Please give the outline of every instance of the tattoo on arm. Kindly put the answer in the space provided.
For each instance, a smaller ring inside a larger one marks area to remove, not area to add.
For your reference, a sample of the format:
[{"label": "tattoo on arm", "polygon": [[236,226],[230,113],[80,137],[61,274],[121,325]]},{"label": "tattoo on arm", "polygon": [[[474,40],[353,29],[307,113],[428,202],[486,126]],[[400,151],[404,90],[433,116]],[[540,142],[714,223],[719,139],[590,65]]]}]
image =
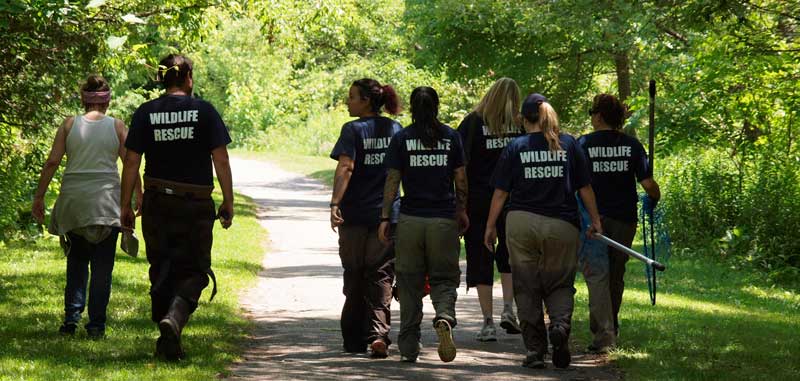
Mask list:
[{"label": "tattoo on arm", "polygon": [[381,217],[387,217],[391,216],[392,207],[398,191],[402,176],[400,171],[396,169],[389,169],[384,188],[384,192],[382,212]]},{"label": "tattoo on arm", "polygon": [[465,167],[461,167],[455,170],[455,175],[456,203],[457,209],[461,210],[465,210],[467,205],[468,189],[467,180],[465,172]]}]

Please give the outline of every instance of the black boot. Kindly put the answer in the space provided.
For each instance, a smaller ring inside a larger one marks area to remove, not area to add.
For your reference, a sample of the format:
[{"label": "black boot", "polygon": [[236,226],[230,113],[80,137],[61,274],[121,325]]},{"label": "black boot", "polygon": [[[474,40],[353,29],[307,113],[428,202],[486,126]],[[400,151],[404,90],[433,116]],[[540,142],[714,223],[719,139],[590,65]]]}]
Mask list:
[{"label": "black boot", "polygon": [[184,358],[185,354],[181,346],[181,331],[188,321],[191,314],[191,307],[187,301],[179,296],[175,296],[169,308],[168,312],[159,323],[159,328],[161,335],[157,341],[156,356],[162,356],[169,361],[175,361]]}]

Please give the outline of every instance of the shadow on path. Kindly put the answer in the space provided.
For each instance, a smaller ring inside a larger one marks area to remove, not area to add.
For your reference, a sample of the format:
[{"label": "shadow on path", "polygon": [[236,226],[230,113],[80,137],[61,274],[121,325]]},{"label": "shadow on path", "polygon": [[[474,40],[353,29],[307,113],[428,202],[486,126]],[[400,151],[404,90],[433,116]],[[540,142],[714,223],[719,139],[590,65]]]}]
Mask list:
[{"label": "shadow on path", "polygon": [[[390,345],[390,358],[379,360],[370,359],[365,355],[353,355],[342,352],[339,315],[344,299],[342,292],[342,270],[338,255],[337,235],[330,230],[328,207],[330,192],[321,183],[283,171],[268,163],[233,159],[237,190],[253,198],[260,205],[259,220],[270,233],[270,251],[264,261],[257,285],[241,297],[241,303],[248,316],[255,322],[255,328],[244,352],[242,361],[232,366],[231,377],[239,379],[280,380],[359,380],[364,379],[413,380],[502,380],[516,379],[557,380],[619,379],[619,374],[606,363],[606,358],[579,354],[573,355],[573,365],[565,370],[555,370],[549,362],[546,370],[524,369],[520,364],[525,354],[520,335],[505,335],[501,328],[498,332],[498,343],[481,343],[473,340],[482,322],[476,291],[466,294],[463,279],[457,304],[458,325],[454,331],[458,354],[455,362],[444,364],[438,358],[436,336],[430,320],[434,314],[429,298],[425,298],[422,336],[423,349],[417,364],[400,363],[396,344]],[[392,304],[392,325],[399,328],[399,303]],[[495,291],[495,308],[503,308],[499,284]],[[389,336],[396,342],[396,328]]]}]

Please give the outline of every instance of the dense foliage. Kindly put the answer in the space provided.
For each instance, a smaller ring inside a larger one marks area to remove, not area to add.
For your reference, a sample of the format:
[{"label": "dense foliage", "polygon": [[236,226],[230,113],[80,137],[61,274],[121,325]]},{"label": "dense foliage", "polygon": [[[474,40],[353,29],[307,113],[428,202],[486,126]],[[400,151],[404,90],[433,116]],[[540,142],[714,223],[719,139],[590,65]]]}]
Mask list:
[{"label": "dense foliage", "polygon": [[659,82],[657,129],[657,179],[662,183],[674,242],[689,252],[725,256],[752,263],[769,271],[777,280],[800,276],[800,241],[794,236],[800,223],[800,156],[795,125],[800,107],[797,83],[800,79],[800,3],[788,0],[716,1],[611,1],[397,0],[283,0],[212,3],[190,0],[156,3],[148,0],[60,2],[18,0],[0,5],[0,169],[0,238],[23,227],[32,186],[56,126],[65,115],[78,112],[77,85],[88,72],[100,72],[112,80],[115,98],[112,113],[124,119],[137,104],[157,94],[150,69],[161,55],[171,51],[187,52],[196,62],[196,94],[218,106],[230,128],[237,146],[283,152],[327,154],[347,116],[342,104],[351,80],[367,76],[395,85],[404,100],[416,85],[431,85],[441,92],[443,120],[454,125],[469,111],[492,81],[502,75],[516,78],[525,92],[538,91],[552,98],[567,131],[578,135],[589,127],[585,111],[592,96],[601,91],[619,94],[632,107],[627,131],[646,138],[646,83],[651,78]]}]

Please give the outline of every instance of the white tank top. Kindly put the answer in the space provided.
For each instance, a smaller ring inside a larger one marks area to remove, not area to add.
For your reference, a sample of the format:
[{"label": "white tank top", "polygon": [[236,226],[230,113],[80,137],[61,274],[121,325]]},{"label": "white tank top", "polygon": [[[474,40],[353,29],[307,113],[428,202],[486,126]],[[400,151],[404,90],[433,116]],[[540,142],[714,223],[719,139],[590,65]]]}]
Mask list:
[{"label": "white tank top", "polygon": [[118,173],[117,164],[117,158],[119,154],[119,140],[115,127],[115,119],[107,116],[99,120],[90,120],[82,116],[76,116],[66,140],[66,152],[67,160],[65,174],[89,173]]}]

